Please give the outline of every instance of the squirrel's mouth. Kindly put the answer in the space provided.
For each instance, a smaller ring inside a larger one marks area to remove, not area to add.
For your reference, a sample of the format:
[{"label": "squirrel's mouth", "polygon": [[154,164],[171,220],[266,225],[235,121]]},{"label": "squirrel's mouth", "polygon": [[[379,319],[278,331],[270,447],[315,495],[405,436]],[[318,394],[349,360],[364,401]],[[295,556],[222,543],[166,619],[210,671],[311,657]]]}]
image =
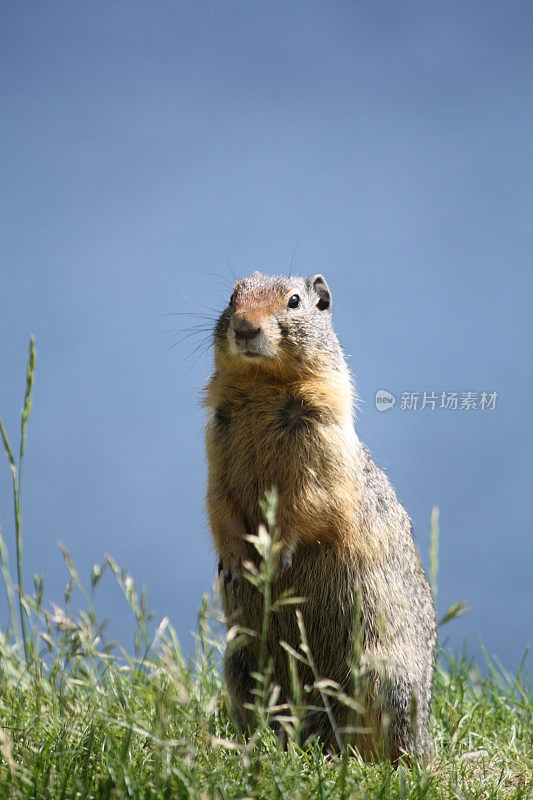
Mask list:
[{"label": "squirrel's mouth", "polygon": [[255,363],[269,361],[272,357],[270,354],[259,352],[252,350],[247,349],[245,350],[241,350],[237,353],[238,357],[244,361],[255,362]]},{"label": "squirrel's mouth", "polygon": [[261,335],[254,338],[253,341],[240,341],[233,332],[233,335],[228,336],[230,352],[235,356],[244,360],[255,361],[268,359],[275,355],[269,342],[265,341],[265,337]]}]

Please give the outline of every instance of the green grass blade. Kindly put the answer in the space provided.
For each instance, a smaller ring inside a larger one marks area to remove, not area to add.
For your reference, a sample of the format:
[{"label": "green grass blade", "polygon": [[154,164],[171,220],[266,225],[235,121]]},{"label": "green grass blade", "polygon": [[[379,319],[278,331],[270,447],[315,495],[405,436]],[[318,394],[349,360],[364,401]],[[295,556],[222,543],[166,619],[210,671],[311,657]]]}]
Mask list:
[{"label": "green grass blade", "polygon": [[430,534],[429,561],[430,566],[429,575],[429,582],[434,602],[437,596],[438,586],[439,549],[439,508],[435,505],[431,511]]}]

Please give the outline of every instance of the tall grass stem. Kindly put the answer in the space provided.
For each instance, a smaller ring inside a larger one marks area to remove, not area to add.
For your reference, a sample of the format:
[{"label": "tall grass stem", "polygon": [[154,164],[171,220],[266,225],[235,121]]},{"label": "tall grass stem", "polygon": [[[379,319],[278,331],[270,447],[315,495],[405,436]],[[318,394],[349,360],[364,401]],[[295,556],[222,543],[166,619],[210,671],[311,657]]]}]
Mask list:
[{"label": "tall grass stem", "polygon": [[[3,423],[0,418],[0,432],[12,473],[13,487],[16,549],[17,573],[21,632],[24,655],[27,662],[27,644],[28,638],[26,622],[26,612],[24,606],[23,559],[21,512],[21,479],[24,456],[27,424],[31,411],[35,364],[36,358],[35,341],[33,336],[30,336],[29,351],[26,374],[26,387],[23,407],[21,413],[21,430],[18,469],[15,461],[10,443]],[[4,556],[8,553],[2,553],[2,571],[5,579],[4,564]],[[9,586],[6,582],[6,588],[9,598]]]},{"label": "tall grass stem", "polygon": [[439,508],[434,505],[431,512],[430,533],[429,560],[430,571],[429,569],[429,579],[433,600],[436,600],[438,588],[439,549]]}]

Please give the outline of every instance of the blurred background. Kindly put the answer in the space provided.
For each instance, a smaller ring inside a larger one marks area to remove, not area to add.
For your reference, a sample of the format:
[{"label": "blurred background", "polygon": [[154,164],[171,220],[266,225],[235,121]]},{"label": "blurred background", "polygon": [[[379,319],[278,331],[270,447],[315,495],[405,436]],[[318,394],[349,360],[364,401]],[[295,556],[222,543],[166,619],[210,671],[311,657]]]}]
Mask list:
[{"label": "blurred background", "polygon": [[[1,149],[0,412],[14,445],[17,441],[29,335],[35,333],[38,359],[23,484],[24,570],[28,589],[34,572],[46,575],[47,599],[61,602],[67,575],[56,542],[65,543],[87,583],[91,568],[107,551],[145,587],[157,621],[168,614],[188,652],[203,592],[210,591],[216,567],[204,509],[205,473],[201,392],[210,373],[212,354],[204,337],[230,295],[233,280],[258,268],[269,273],[325,274],[333,293],[335,326],[349,358],[360,397],[357,429],[412,517],[417,543],[427,566],[431,506],[441,507],[439,613],[460,599],[468,599],[472,611],[442,629],[442,637],[482,661],[479,642],[514,670],[532,635],[532,223],[532,5],[526,2],[399,3],[343,2],[48,2],[1,1],[3,37],[0,70],[2,102]],[[108,577],[99,588],[100,606],[116,634],[128,637],[126,603]],[[11,474],[6,460],[0,468],[0,514],[14,567]],[[477,408],[439,409],[441,392],[477,392]],[[380,388],[395,395],[395,407],[380,413],[374,399]],[[402,408],[403,393],[421,393],[417,409]],[[495,408],[480,408],[481,393],[497,393]],[[421,408],[423,392],[437,394],[436,408]],[[179,332],[197,324],[206,329],[181,340]]]}]

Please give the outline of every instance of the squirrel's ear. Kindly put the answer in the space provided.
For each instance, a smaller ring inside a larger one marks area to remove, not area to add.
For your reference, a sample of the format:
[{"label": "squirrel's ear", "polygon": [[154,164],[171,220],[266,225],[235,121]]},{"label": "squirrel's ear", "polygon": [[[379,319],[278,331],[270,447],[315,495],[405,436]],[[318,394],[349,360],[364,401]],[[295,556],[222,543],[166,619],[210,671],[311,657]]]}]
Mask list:
[{"label": "squirrel's ear", "polygon": [[316,304],[319,310],[331,309],[331,293],[324,277],[320,274],[319,274],[306,278],[306,283],[309,289],[315,292],[318,297]]}]

